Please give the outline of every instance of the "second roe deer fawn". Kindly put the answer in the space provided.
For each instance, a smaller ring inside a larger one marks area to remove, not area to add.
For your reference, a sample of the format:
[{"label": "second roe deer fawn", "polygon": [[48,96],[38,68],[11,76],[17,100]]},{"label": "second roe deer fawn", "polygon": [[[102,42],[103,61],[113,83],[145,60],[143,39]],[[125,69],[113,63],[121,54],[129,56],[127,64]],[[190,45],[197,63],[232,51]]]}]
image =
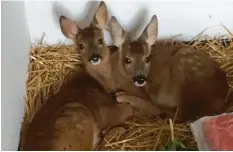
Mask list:
[{"label": "second roe deer fawn", "polygon": [[[118,63],[123,67],[120,68],[122,74],[129,78],[129,81],[142,92],[145,88],[144,97],[140,98],[136,97],[140,93],[136,92],[132,92],[132,88],[127,90],[123,89],[124,93],[118,93],[117,98],[118,102],[128,102],[133,105],[140,103],[151,103],[153,106],[160,107],[159,111],[167,109],[166,111],[174,111],[174,108],[180,107],[177,119],[184,120],[189,120],[194,119],[198,116],[209,115],[217,113],[221,111],[225,105],[225,101],[228,90],[228,84],[226,79],[226,75],[220,68],[215,61],[205,54],[190,47],[174,46],[162,46],[158,44],[155,44],[158,32],[158,24],[157,17],[154,15],[139,39],[135,41],[131,42],[127,39],[124,30],[113,16],[110,22],[110,30],[112,39],[115,45],[119,47],[119,59]],[[148,105],[144,108],[150,108]],[[140,104],[136,106],[140,107]]]},{"label": "second roe deer fawn", "polygon": [[115,81],[117,92],[117,98],[118,102],[129,102],[132,106],[149,112],[155,115],[159,115],[163,113],[161,109],[154,105],[149,101],[146,93],[144,87],[147,81],[146,81],[149,70],[150,64],[151,45],[153,45],[157,30],[157,23],[150,23],[144,31],[139,41],[130,42],[126,34],[127,34],[118,22],[115,17],[112,17],[109,24],[110,30],[110,34],[115,46],[118,46],[118,51],[111,56],[112,66],[112,75]]}]

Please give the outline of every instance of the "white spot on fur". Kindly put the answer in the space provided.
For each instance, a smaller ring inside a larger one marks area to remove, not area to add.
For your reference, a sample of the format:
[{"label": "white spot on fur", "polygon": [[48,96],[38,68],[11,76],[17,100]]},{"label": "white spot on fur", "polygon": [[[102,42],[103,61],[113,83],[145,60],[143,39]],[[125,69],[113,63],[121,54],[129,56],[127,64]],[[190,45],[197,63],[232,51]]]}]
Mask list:
[{"label": "white spot on fur", "polygon": [[192,58],[188,58],[187,61],[187,62],[191,64],[192,63],[194,63],[194,60]]},{"label": "white spot on fur", "polygon": [[197,71],[198,69],[198,67],[194,66],[192,67],[191,68],[192,71]]},{"label": "white spot on fur", "polygon": [[185,64],[186,60],[184,57],[181,57],[180,59],[180,63]]}]

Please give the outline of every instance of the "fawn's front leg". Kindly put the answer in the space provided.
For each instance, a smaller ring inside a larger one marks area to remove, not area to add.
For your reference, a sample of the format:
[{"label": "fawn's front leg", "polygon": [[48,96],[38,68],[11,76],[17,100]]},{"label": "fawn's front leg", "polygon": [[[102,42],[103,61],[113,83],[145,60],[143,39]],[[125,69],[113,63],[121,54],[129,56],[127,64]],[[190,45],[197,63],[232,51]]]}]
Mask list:
[{"label": "fawn's front leg", "polygon": [[147,111],[152,114],[158,116],[162,114],[162,112],[157,106],[153,104],[147,99],[146,99],[139,97],[130,95],[125,92],[117,92],[116,94],[116,98],[119,103],[129,103],[132,107]]}]

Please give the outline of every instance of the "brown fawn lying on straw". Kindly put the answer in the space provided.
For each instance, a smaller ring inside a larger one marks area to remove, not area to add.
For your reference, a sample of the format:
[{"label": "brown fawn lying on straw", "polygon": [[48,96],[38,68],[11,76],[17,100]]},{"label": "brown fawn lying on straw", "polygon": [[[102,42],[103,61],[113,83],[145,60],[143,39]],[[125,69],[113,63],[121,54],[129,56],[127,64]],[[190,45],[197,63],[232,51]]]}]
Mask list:
[{"label": "brown fawn lying on straw", "polygon": [[100,140],[101,131],[120,124],[123,124],[126,119],[132,116],[132,108],[128,105],[116,103],[105,91],[95,80],[82,70],[65,83],[55,95],[51,95],[45,103],[35,114],[30,122],[22,131],[20,142],[20,150],[38,150],[42,151],[47,150],[95,150]]},{"label": "brown fawn lying on straw", "polygon": [[[197,116],[212,115],[221,112],[226,104],[225,102],[228,92],[228,84],[226,79],[226,75],[220,68],[215,61],[205,54],[190,47],[164,46],[155,44],[158,33],[158,24],[157,17],[154,15],[139,39],[135,41],[131,42],[127,39],[126,34],[120,25],[114,17],[111,18],[110,25],[110,35],[115,44],[119,49],[119,66],[123,76],[124,74],[133,85],[142,91],[145,89],[145,93],[148,95],[148,99],[136,97],[139,93],[128,89],[126,91],[124,87],[116,86],[124,92],[118,93],[117,98],[118,102],[127,102],[134,106],[141,107],[138,104],[151,102],[155,107],[160,107],[160,111],[163,109],[167,111],[172,111],[179,107],[177,118],[177,120],[193,120]],[[146,107],[150,109],[152,107]]]},{"label": "brown fawn lying on straw", "polygon": [[[118,103],[111,98],[108,93],[104,91],[103,87],[96,82],[94,77],[103,85],[106,78],[110,77],[108,68],[104,69],[98,68],[110,61],[104,57],[108,55],[102,55],[109,51],[103,40],[102,29],[107,19],[105,4],[102,1],[95,15],[94,20],[90,27],[82,30],[78,29],[76,25],[68,19],[64,17],[60,18],[62,30],[66,36],[73,39],[78,45],[78,49],[83,57],[84,55],[85,69],[87,70],[88,74],[84,71],[80,72],[72,79],[62,86],[59,92],[49,98],[47,102],[36,112],[32,120],[22,133],[20,146],[20,150],[94,150],[101,139],[99,136],[102,130],[122,123],[133,114],[132,107],[129,105]],[[105,76],[104,77],[100,76],[100,73]],[[110,83],[109,86],[113,88]],[[90,77],[89,74],[93,77]]]}]

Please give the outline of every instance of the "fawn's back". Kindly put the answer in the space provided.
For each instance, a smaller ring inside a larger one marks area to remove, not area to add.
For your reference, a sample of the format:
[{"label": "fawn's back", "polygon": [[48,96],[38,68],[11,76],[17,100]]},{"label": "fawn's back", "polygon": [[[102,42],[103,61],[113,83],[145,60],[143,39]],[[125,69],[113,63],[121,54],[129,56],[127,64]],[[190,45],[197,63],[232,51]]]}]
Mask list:
[{"label": "fawn's back", "polygon": [[96,147],[100,139],[100,135],[101,131],[109,127],[124,123],[124,121],[132,115],[132,108],[127,105],[118,105],[111,97],[94,79],[84,72],[74,74],[74,77],[61,87],[61,89],[54,95],[52,95],[34,116],[32,120],[24,130],[21,136],[21,150],[94,150]]},{"label": "fawn's back", "polygon": [[214,114],[222,111],[225,104],[225,100],[228,92],[228,84],[226,78],[226,74],[222,71],[217,63],[212,59],[204,53],[197,50],[189,47],[167,46],[163,46],[155,45],[153,49],[154,54],[151,61],[151,69],[148,75],[148,82],[146,89],[150,97],[152,102],[159,105],[170,108],[175,108],[180,107],[180,115],[186,119],[193,119],[200,114],[201,116],[205,115]]}]

